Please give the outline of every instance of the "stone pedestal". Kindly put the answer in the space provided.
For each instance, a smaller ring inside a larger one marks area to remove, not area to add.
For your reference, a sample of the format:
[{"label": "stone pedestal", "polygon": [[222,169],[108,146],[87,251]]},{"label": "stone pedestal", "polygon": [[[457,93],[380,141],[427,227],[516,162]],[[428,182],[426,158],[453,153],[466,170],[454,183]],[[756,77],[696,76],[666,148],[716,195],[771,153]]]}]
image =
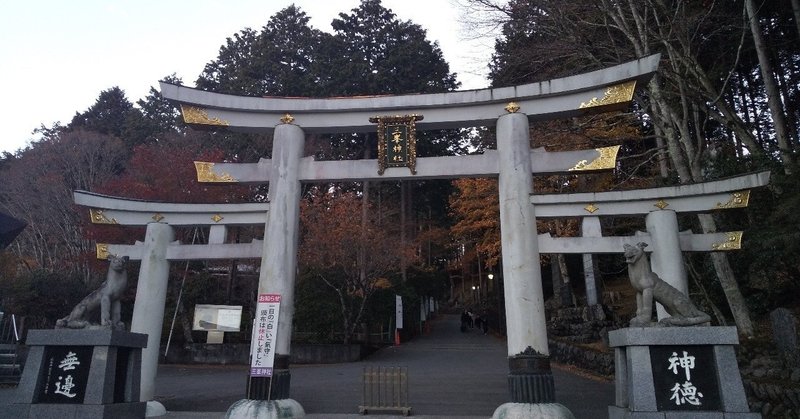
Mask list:
[{"label": "stone pedestal", "polygon": [[739,343],[735,327],[649,327],[620,329],[609,333],[610,346],[615,348],[615,377],[616,393],[615,406],[608,406],[610,419],[726,418],[757,419],[761,414],[750,412],[735,357],[734,346]]},{"label": "stone pedestal", "polygon": [[141,349],[147,344],[147,335],[105,329],[97,330],[62,330],[30,330],[26,343],[30,349],[23,375],[16,393],[16,402],[5,407],[10,415],[3,417],[32,418],[94,419],[99,418],[141,418],[145,416],[146,402],[140,402]]}]

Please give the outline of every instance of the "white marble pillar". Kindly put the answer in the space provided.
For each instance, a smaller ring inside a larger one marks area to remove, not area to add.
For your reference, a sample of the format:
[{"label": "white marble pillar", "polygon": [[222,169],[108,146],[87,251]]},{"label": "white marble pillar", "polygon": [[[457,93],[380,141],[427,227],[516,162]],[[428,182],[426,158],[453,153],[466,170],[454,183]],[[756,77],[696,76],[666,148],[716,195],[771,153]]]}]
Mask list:
[{"label": "white marble pillar", "polygon": [[[688,296],[688,280],[679,241],[679,231],[676,212],[672,210],[657,210],[649,213],[646,217],[646,228],[651,237],[652,251],[650,258],[652,271],[668,283],[683,293]],[[657,314],[659,320],[669,317],[661,304],[657,304]]]},{"label": "white marble pillar", "polygon": [[299,165],[304,151],[305,135],[300,127],[287,123],[276,126],[273,137],[273,147],[269,189],[270,206],[266,222],[258,289],[258,294],[281,294],[281,299],[275,343],[275,355],[272,377],[249,377],[246,398],[236,402],[228,410],[225,417],[231,419],[272,418],[304,418],[305,413],[301,405],[290,398],[290,377],[289,364],[294,302],[298,239],[301,186],[299,180]]},{"label": "white marble pillar", "polygon": [[301,185],[298,178],[300,160],[304,151],[305,135],[300,127],[290,124],[282,124],[275,127],[273,143],[272,164],[270,176],[269,193],[270,209],[266,223],[261,267],[259,279],[258,293],[282,294],[276,339],[276,355],[289,356],[294,308],[294,297],[299,225],[299,208]]},{"label": "white marble pillar", "polygon": [[[174,239],[174,232],[170,225],[162,223],[147,224],[137,288],[136,296],[131,326],[131,332],[148,334],[147,347],[142,350],[142,363],[140,400],[151,402],[154,396],[155,380],[158,364],[161,335],[163,323],[169,275],[169,262],[166,258],[167,247]],[[150,402],[147,411],[151,410]]]},{"label": "white marble pillar", "polygon": [[508,379],[510,402],[499,406],[493,414],[493,418],[521,418],[525,417],[574,418],[567,408],[555,402],[555,390],[552,372],[550,366],[539,252],[534,207],[530,200],[533,189],[528,118],[525,114],[512,113],[499,117],[497,127],[497,145],[499,161],[499,193],[503,266],[509,369]]},{"label": "white marble pillar", "polygon": [[549,355],[546,330],[546,324],[534,207],[529,200],[533,190],[528,117],[520,113],[512,113],[499,117],[497,127],[497,144],[499,160],[499,193],[504,285],[509,356],[513,356],[521,353],[530,347],[541,355]]}]

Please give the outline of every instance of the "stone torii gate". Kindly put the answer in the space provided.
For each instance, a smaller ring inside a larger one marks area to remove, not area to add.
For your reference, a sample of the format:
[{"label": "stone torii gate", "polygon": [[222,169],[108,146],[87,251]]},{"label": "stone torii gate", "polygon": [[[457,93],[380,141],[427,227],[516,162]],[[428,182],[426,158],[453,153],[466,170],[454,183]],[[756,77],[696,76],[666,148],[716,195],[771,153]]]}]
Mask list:
[{"label": "stone torii gate", "polygon": [[[190,124],[233,131],[273,133],[273,157],[252,164],[196,163],[199,181],[269,183],[269,206],[262,249],[259,293],[281,294],[283,299],[276,340],[276,371],[270,379],[273,399],[289,399],[289,361],[293,305],[301,182],[480,177],[499,177],[501,240],[503,251],[511,404],[543,406],[554,402],[554,387],[549,361],[539,259],[534,207],[531,203],[533,174],[578,172],[609,169],[615,167],[617,147],[554,153],[530,149],[529,121],[571,117],[623,108],[631,101],[637,84],[646,82],[656,70],[660,56],[654,55],[610,68],[570,77],[512,87],[432,94],[322,99],[245,97],[213,93],[165,83],[160,84],[163,96],[180,104],[184,120]],[[414,151],[414,131],[468,127],[497,126],[497,150],[474,156],[416,158]],[[372,132],[375,128],[374,121],[379,123],[381,142],[378,160],[320,161],[302,155],[306,134]],[[170,231],[156,233],[168,218],[161,219],[154,213],[144,244],[167,255],[172,237]],[[403,138],[402,148],[386,151],[389,135]],[[151,323],[131,331],[154,334],[156,325]],[[152,357],[157,364],[157,350],[149,345],[142,358]],[[166,272],[158,271],[151,280],[167,282]],[[138,294],[133,317],[144,310]],[[154,376],[142,375],[143,389],[147,380],[154,380]],[[219,251],[230,244],[216,244]],[[153,396],[142,391],[143,399]]]},{"label": "stone torii gate", "polygon": [[[679,231],[677,213],[706,213],[749,206],[750,189],[768,185],[771,172],[762,172],[696,184],[645,189],[592,193],[531,195],[531,202],[536,206],[538,218],[581,217],[581,237],[552,237],[546,233],[538,236],[539,253],[584,254],[584,272],[588,307],[598,304],[593,272],[592,255],[606,253],[623,253],[623,243],[643,242],[649,244],[645,251],[652,252],[651,260],[653,272],[677,289],[688,295],[688,282],[681,252],[708,252],[737,250],[741,248],[743,231],[696,233]],[[646,232],[638,232],[633,236],[602,236],[600,216],[605,217],[645,217]],[[659,303],[658,314],[659,319],[669,316]]]}]

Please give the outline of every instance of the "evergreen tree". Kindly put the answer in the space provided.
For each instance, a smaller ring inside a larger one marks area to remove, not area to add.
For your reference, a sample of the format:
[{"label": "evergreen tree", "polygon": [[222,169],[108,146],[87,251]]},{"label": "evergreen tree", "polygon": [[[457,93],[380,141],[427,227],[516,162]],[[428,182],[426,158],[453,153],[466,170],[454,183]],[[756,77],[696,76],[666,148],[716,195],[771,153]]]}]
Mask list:
[{"label": "evergreen tree", "polygon": [[458,87],[455,73],[450,73],[448,66],[437,43],[428,41],[424,28],[410,21],[400,21],[392,11],[383,7],[380,0],[362,0],[361,4],[349,14],[342,13],[331,23],[335,33],[335,46],[342,52],[334,62],[337,95],[403,94],[408,93],[431,93],[453,90]]},{"label": "evergreen tree", "polygon": [[[175,105],[171,103],[162,96],[160,92],[153,87],[151,87],[148,94],[145,98],[138,100],[137,104],[143,116],[143,127],[147,132],[143,135],[151,139],[163,134],[180,132],[183,126],[181,116]],[[166,77],[161,81],[182,86],[182,80],[173,74]]]},{"label": "evergreen tree", "polygon": [[313,96],[323,94],[321,81],[325,78],[319,75],[327,69],[319,67],[322,62],[319,51],[330,36],[309,26],[309,17],[300,9],[293,5],[276,13],[259,32],[248,27],[227,40],[221,48],[217,59],[208,63],[197,81],[197,87],[222,93],[261,96],[265,95],[278,96]]},{"label": "evergreen tree", "polygon": [[142,117],[141,113],[127,98],[123,90],[116,86],[106,90],[102,91],[94,105],[84,112],[76,114],[67,128],[71,130],[80,128],[106,135],[110,135],[124,140],[128,143],[134,145],[140,143],[146,138],[130,128],[139,124]]}]

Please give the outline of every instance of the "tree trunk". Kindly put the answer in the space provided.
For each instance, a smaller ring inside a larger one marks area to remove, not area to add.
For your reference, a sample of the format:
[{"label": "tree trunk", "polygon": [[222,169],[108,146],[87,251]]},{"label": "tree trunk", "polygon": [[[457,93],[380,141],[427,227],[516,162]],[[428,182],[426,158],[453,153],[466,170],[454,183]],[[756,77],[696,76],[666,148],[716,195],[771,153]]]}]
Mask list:
[{"label": "tree trunk", "polygon": [[800,36],[800,0],[791,0],[792,9],[793,9],[794,18],[799,38]]},{"label": "tree trunk", "polygon": [[569,306],[576,307],[577,303],[576,298],[571,285],[571,280],[566,263],[566,259],[564,254],[558,254],[557,257],[559,268],[561,275],[562,288],[561,289],[561,294],[562,303]]},{"label": "tree trunk", "polygon": [[793,161],[792,150],[784,114],[783,109],[783,105],[774,75],[774,70],[771,62],[767,54],[767,47],[763,38],[755,6],[753,0],[745,0],[745,7],[747,14],[764,83],[770,110],[778,143],[780,154],[784,167],[784,173],[791,174]]},{"label": "tree trunk", "polygon": [[556,255],[551,255],[551,281],[553,288],[553,299],[556,308],[560,308],[563,306],[561,296],[561,289],[563,286],[561,278],[561,271]]},{"label": "tree trunk", "polygon": [[[795,148],[798,143],[797,120],[797,101],[785,100],[784,113],[786,117],[786,125],[788,133],[788,140]],[[775,74],[778,82],[778,86],[781,93],[781,97],[788,98],[792,96],[793,87],[790,80],[787,80],[788,74],[782,71]]]},{"label": "tree trunk", "polygon": [[666,149],[666,144],[663,137],[660,133],[662,132],[660,127],[656,126],[656,144],[660,151],[658,153],[658,158],[657,158],[659,170],[659,174],[662,179],[667,179],[669,175],[668,157],[666,153],[662,151]]},{"label": "tree trunk", "polygon": [[719,325],[723,326],[727,326],[727,321],[721,310],[719,308],[714,302],[709,295],[705,287],[700,280],[701,275],[697,271],[691,262],[686,265],[687,266],[691,276],[693,278],[695,283],[700,290],[704,297],[706,302],[710,308]]},{"label": "tree trunk", "polygon": [[239,262],[235,259],[231,259],[229,266],[229,273],[227,277],[226,290],[226,304],[231,304],[232,291],[234,287],[234,284],[237,278],[238,274],[237,267]]},{"label": "tree trunk", "polygon": [[[367,240],[363,240],[366,235],[369,214],[368,211],[370,191],[370,182],[365,180],[363,183],[363,189],[361,215],[362,224],[361,227],[362,240],[360,240],[358,256],[358,260],[359,278],[362,284],[366,283],[366,249],[363,244]],[[369,159],[371,155],[371,143],[370,134],[365,134],[365,140],[364,153],[363,155],[364,159]]]},{"label": "tree trunk", "polygon": [[[727,300],[740,334],[749,337],[754,336],[754,329],[746,303],[734,275],[726,254],[723,252],[711,252],[712,261],[722,288]],[[716,232],[716,223],[711,214],[698,214],[702,228],[705,233]]]},{"label": "tree trunk", "polygon": [[477,291],[478,303],[478,307],[480,307],[481,299],[481,295],[483,288],[482,280],[483,276],[483,269],[481,261],[481,256],[476,242],[476,254],[478,273],[478,286]]},{"label": "tree trunk", "polygon": [[[400,204],[401,208],[400,215],[400,248],[404,250],[406,247],[407,213],[407,199],[408,187],[407,182],[400,180]],[[405,255],[405,251],[401,251],[400,264],[402,282],[405,283],[407,280],[407,263]]]},{"label": "tree trunk", "polygon": [[[726,255],[720,252],[712,252],[712,261],[729,305],[737,325],[740,334],[747,336],[753,336],[753,328],[748,309],[734,276]],[[701,179],[701,173],[693,173],[687,161],[684,157],[677,139],[673,138],[676,134],[668,112],[659,112],[655,114],[656,118],[661,118],[662,127],[667,136],[670,154],[674,166],[678,172],[683,184]],[[653,99],[653,106],[661,110],[666,110],[669,105],[664,102],[659,86],[651,82],[650,86]],[[716,231],[716,225],[712,217],[706,214],[698,215],[704,232]]]},{"label": "tree trunk", "polygon": [[176,308],[179,312],[179,314],[183,335],[186,343],[194,343],[192,335],[192,323],[190,319],[187,311],[184,304],[183,300],[181,300]]}]

